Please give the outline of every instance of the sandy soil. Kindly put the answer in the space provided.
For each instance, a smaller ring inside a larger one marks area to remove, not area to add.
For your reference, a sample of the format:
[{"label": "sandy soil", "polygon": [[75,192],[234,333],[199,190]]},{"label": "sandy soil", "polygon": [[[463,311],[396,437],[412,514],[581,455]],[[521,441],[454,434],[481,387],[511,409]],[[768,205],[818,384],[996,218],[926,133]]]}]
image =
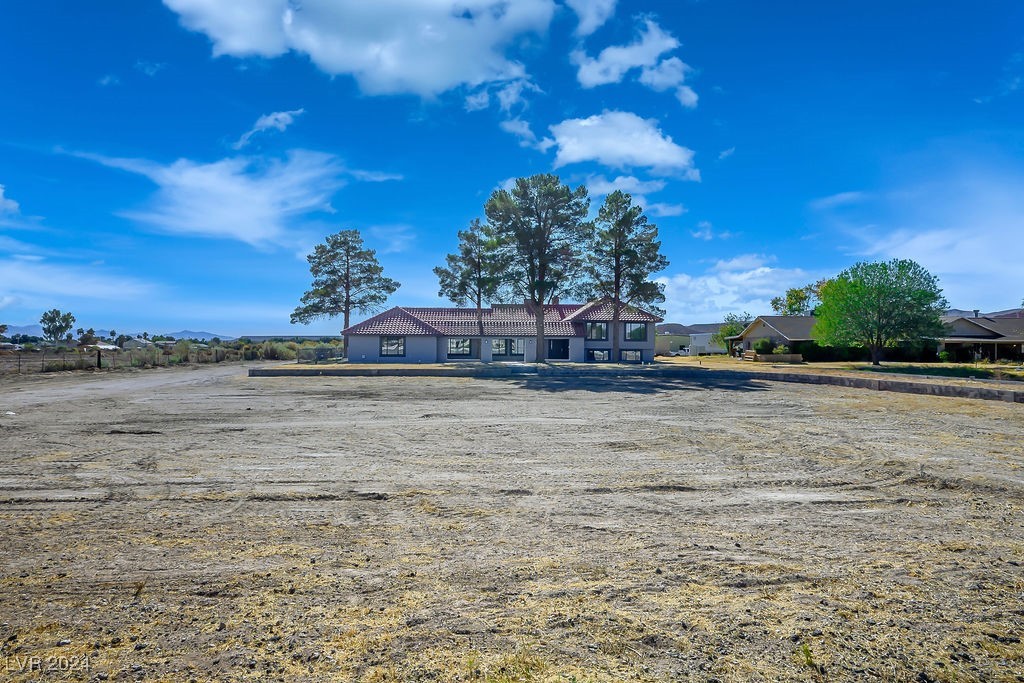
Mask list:
[{"label": "sandy soil", "polygon": [[97,375],[53,375],[0,382],[0,679],[14,680],[717,681],[779,680],[1024,681],[1024,406],[766,382],[660,379],[250,378],[236,365]]}]

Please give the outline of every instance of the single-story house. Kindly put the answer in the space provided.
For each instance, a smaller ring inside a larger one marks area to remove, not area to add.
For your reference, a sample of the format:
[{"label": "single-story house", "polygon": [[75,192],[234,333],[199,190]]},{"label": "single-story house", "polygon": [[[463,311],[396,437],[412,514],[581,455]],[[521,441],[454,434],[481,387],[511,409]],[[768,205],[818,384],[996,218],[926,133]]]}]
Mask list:
[{"label": "single-story house", "polygon": [[1024,359],[1024,318],[1016,317],[981,317],[950,316],[942,318],[946,329],[945,336],[939,339],[939,351],[948,351],[955,360],[971,361],[984,357],[994,361],[1000,358],[1018,360]]},{"label": "single-story house", "polygon": [[708,324],[696,324],[690,325],[690,341],[689,354],[694,356],[698,355],[715,354],[723,354],[727,353],[727,349],[723,346],[712,341],[712,337],[716,335],[725,323],[710,323]]},{"label": "single-story house", "polygon": [[689,354],[690,338],[690,327],[677,323],[664,323],[656,325],[655,351],[657,355],[685,355]]},{"label": "single-story house", "polygon": [[728,352],[726,348],[712,341],[712,337],[717,334],[724,323],[717,323],[685,325],[671,323],[658,325],[658,334],[656,340],[656,353],[664,355],[690,355],[723,354]]},{"label": "single-story house", "polygon": [[[341,331],[348,341],[348,358],[353,362],[429,363],[470,360],[535,362],[537,358],[535,308],[529,303],[497,304],[482,310],[482,320],[478,320],[477,310],[472,308],[419,308],[395,307]],[[545,359],[578,362],[611,362],[612,344],[610,331],[613,309],[612,301],[601,299],[584,304],[565,304],[555,303],[544,305]],[[662,318],[635,307],[620,304],[620,362],[652,362],[655,354],[655,326]]]},{"label": "single-story house", "polygon": [[147,339],[137,337],[135,338],[129,339],[124,342],[122,348],[126,350],[130,350],[148,348],[152,348],[155,346],[153,342]]},{"label": "single-story house", "polygon": [[758,316],[740,334],[727,338],[733,346],[745,350],[751,350],[760,339],[770,339],[774,347],[780,344],[788,346],[792,349],[795,343],[812,341],[811,331],[817,319],[812,316]]}]

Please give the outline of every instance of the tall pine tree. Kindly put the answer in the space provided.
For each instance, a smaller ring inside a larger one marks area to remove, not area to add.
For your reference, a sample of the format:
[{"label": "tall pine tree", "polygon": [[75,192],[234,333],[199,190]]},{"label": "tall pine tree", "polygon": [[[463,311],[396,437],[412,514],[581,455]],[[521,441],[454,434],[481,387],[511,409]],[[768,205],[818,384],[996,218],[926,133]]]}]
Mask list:
[{"label": "tall pine tree", "polygon": [[669,262],[661,253],[657,226],[649,223],[641,207],[632,203],[632,196],[617,189],[607,196],[599,211],[586,263],[588,286],[595,295],[609,299],[613,306],[611,333],[613,362],[619,361],[621,340],[620,310],[623,305],[642,307],[653,312],[664,313],[657,305],[665,302],[664,285],[651,281],[650,276],[665,269]]},{"label": "tall pine tree", "polygon": [[[324,243],[316,246],[313,253],[307,256],[313,280],[311,287],[301,298],[301,303],[290,316],[291,323],[305,323],[324,317],[343,316],[343,329],[350,327],[350,318],[353,311],[366,314],[378,312],[391,294],[400,287],[400,283],[384,276],[382,268],[376,258],[375,251],[365,247],[360,233],[356,230],[344,230],[327,237]],[[347,358],[348,340],[344,338],[344,350]]]},{"label": "tall pine tree", "polygon": [[518,178],[511,190],[496,189],[484,206],[489,229],[497,241],[497,252],[507,265],[503,279],[513,294],[528,301],[535,312],[536,328],[537,361],[545,360],[544,306],[560,295],[571,293],[579,283],[582,272],[583,258],[591,228],[587,220],[589,201],[586,188],[581,186],[573,190],[552,174],[539,174],[526,178]]}]

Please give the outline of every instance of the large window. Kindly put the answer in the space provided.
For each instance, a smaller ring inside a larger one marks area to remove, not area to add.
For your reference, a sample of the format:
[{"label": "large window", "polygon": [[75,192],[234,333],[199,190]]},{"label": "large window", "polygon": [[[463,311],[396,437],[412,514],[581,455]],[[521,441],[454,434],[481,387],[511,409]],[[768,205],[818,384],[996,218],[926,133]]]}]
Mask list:
[{"label": "large window", "polygon": [[593,362],[606,362],[610,361],[610,350],[606,349],[588,349],[586,352],[586,360]]},{"label": "large window", "polygon": [[642,361],[641,351],[637,350],[621,350],[621,362],[634,362],[638,363]]},{"label": "large window", "polygon": [[492,356],[507,356],[524,355],[524,340],[520,338],[514,339],[510,337],[505,339],[491,339],[492,349]]},{"label": "large window", "polygon": [[625,323],[625,340],[630,341],[647,341],[647,323]]},{"label": "large window", "polygon": [[586,325],[586,340],[603,341],[608,340],[608,323],[604,322],[588,322]]},{"label": "large window", "polygon": [[448,340],[448,356],[471,356],[471,340],[468,338],[453,338]]},{"label": "large window", "polygon": [[405,337],[397,336],[380,336],[380,356],[405,356]]}]

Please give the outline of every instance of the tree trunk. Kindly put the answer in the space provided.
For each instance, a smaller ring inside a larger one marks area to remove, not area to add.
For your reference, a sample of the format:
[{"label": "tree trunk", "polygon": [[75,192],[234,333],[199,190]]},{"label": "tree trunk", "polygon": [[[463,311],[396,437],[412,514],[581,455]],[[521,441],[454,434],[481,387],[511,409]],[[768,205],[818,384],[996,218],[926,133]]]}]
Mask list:
[{"label": "tree trunk", "polygon": [[536,362],[543,362],[546,358],[544,327],[544,303],[535,304],[536,326]]},{"label": "tree trunk", "polygon": [[[351,310],[346,308],[343,313],[343,331],[349,328]],[[348,359],[348,339],[347,335],[342,335],[343,349],[343,357]]]},{"label": "tree trunk", "polygon": [[620,348],[620,341],[619,334],[620,322],[619,297],[616,295],[613,299],[613,312],[611,325],[612,353],[611,362],[618,363],[621,357]]},{"label": "tree trunk", "polygon": [[882,352],[881,348],[876,346],[872,346],[870,350],[871,352],[871,360],[873,366],[880,366],[880,361],[882,357]]}]

